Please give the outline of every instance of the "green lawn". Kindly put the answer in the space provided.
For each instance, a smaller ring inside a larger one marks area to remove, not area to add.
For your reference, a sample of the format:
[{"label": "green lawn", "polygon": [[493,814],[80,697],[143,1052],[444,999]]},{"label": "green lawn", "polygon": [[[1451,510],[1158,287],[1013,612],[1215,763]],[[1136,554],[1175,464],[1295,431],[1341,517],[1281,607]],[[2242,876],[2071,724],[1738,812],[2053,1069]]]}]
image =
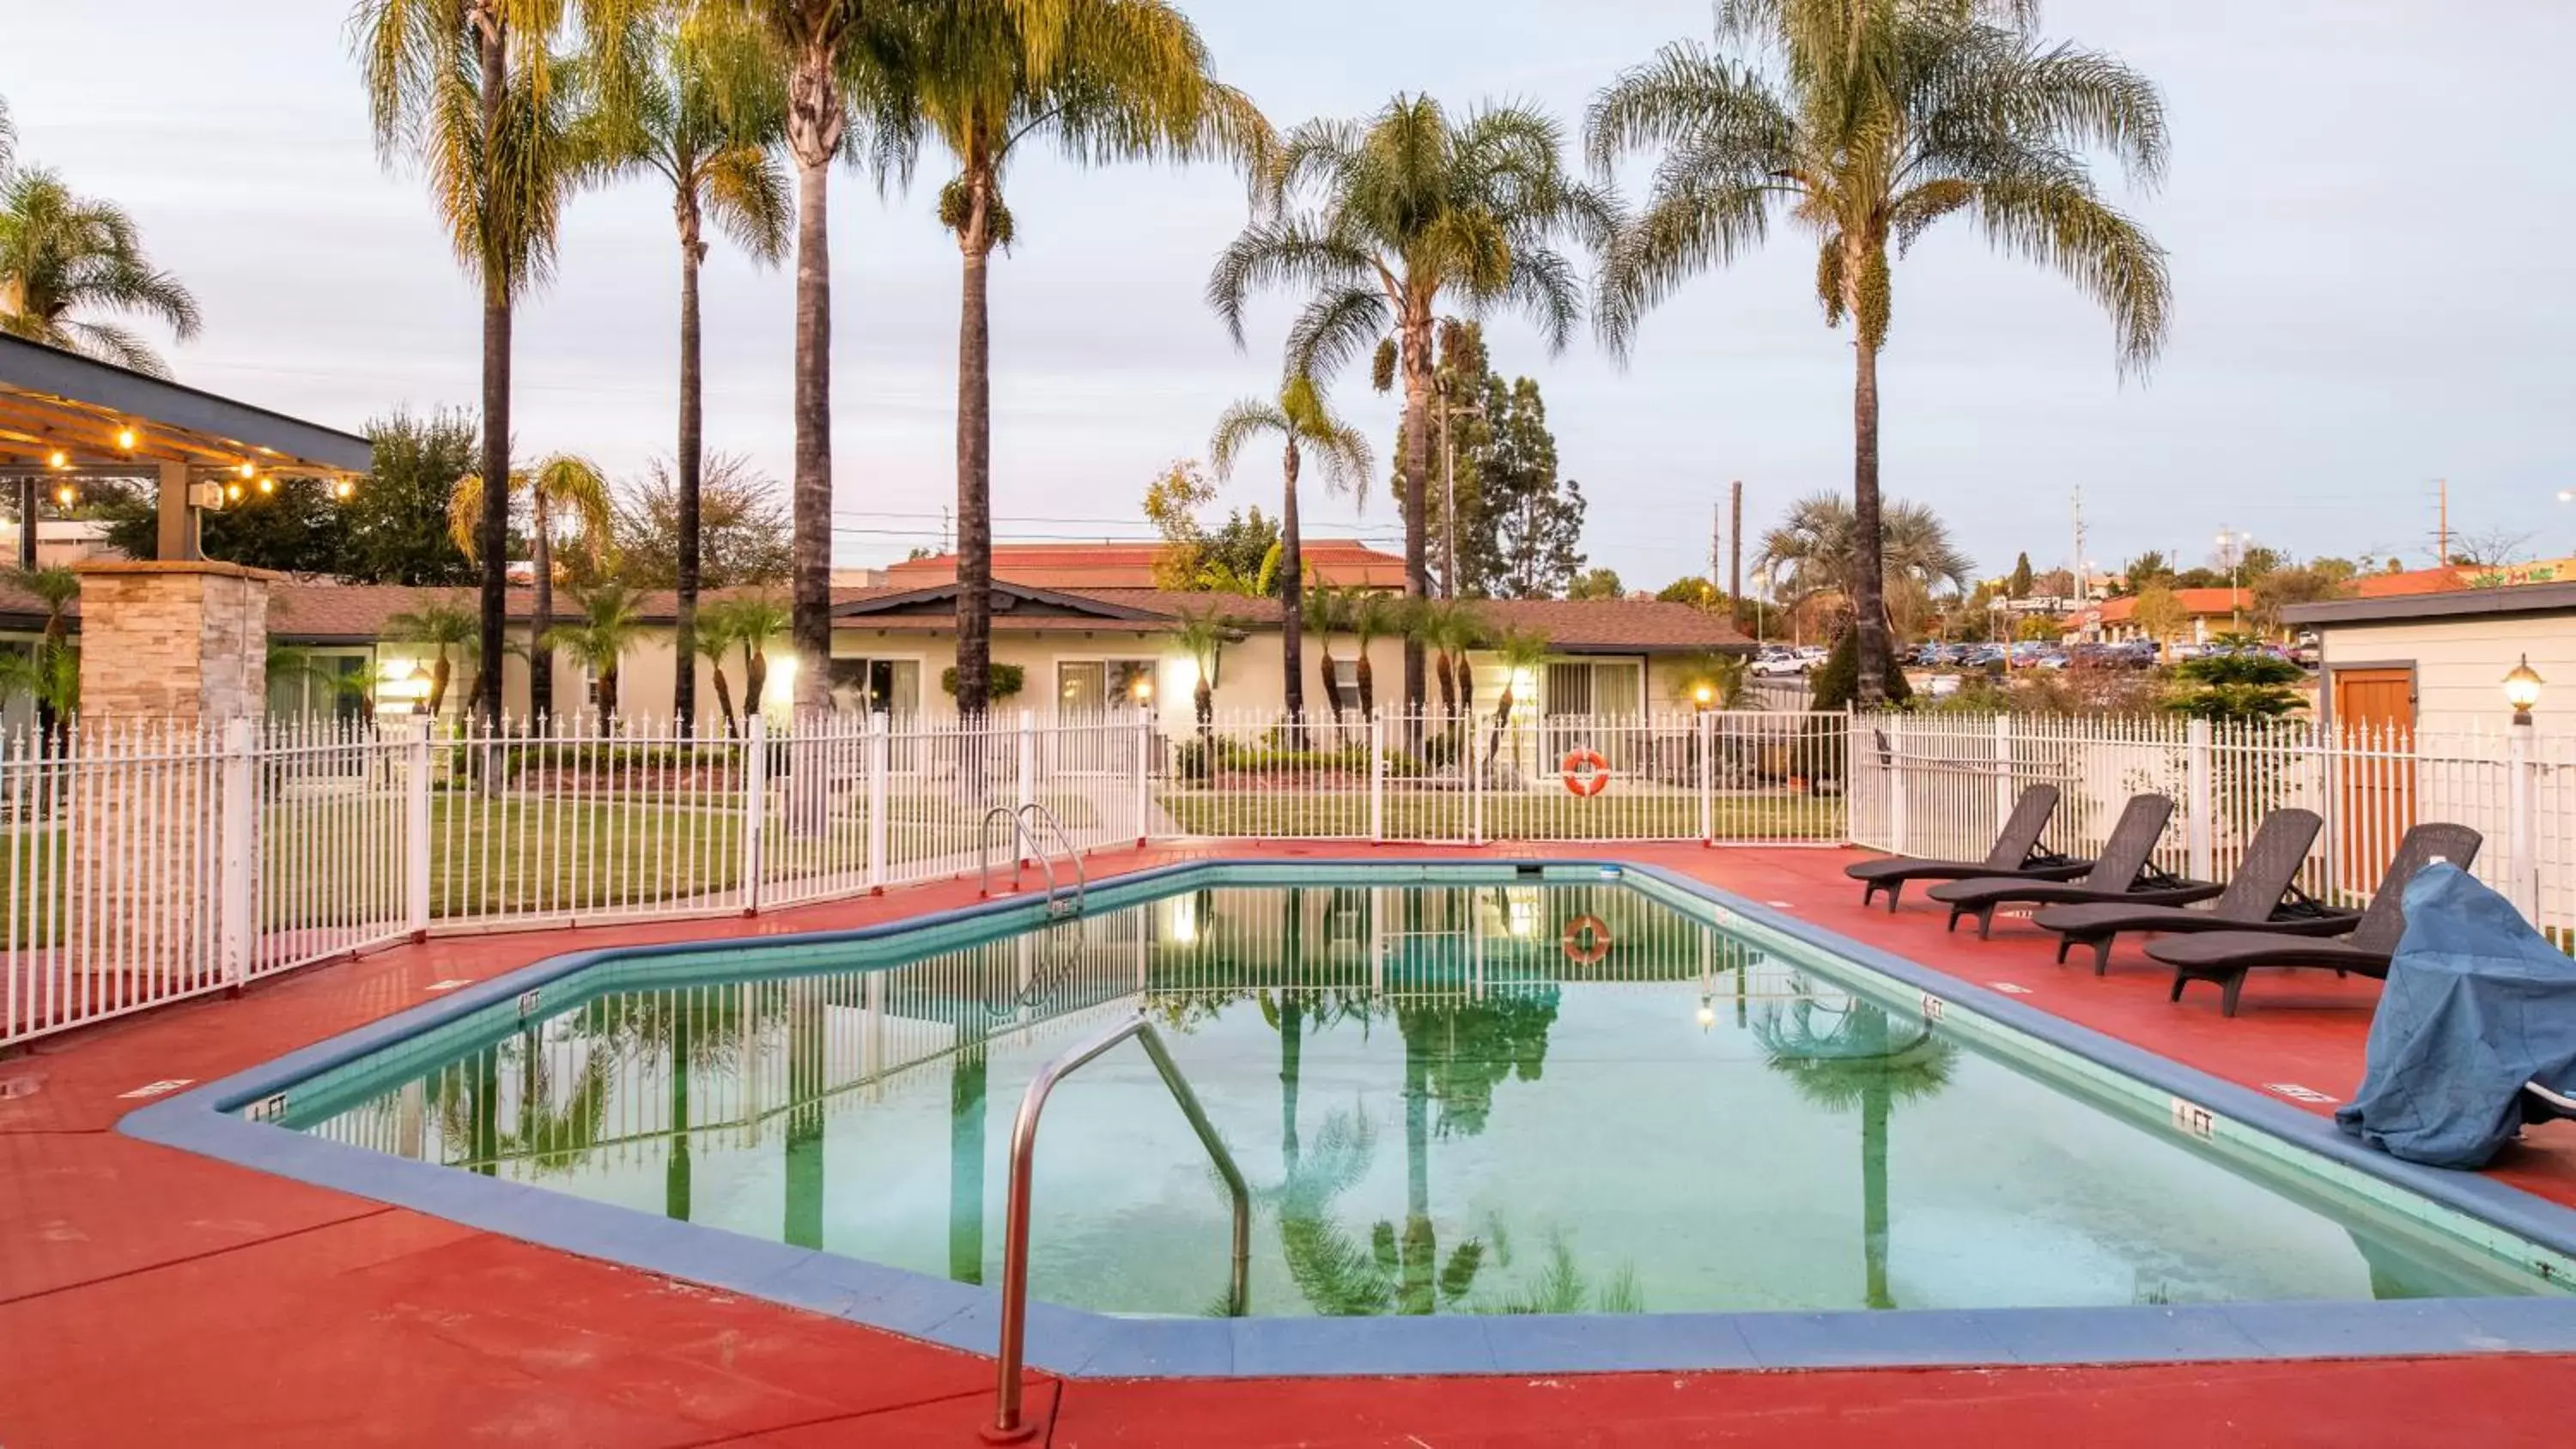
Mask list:
[{"label": "green lawn", "polygon": [[[1698,838],[1702,825],[1698,797],[1687,794],[1606,794],[1587,799],[1532,791],[1488,794],[1481,803],[1483,838],[1539,840]],[[1370,830],[1370,797],[1366,790],[1314,793],[1179,789],[1158,792],[1158,804],[1186,832],[1199,835],[1318,836],[1368,837]],[[1721,839],[1832,840],[1843,838],[1844,814],[1839,798],[1769,794],[1719,796],[1716,821]],[[1417,792],[1390,785],[1385,798],[1385,835],[1391,839],[1463,840],[1468,836],[1474,804],[1454,792]]]}]

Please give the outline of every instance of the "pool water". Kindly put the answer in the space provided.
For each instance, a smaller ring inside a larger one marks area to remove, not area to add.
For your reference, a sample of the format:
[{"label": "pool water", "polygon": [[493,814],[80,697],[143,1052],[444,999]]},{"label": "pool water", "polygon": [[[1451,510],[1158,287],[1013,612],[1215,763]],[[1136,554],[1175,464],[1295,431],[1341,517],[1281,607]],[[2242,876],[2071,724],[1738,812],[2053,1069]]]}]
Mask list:
[{"label": "pool water", "polygon": [[[282,1124],[363,1146],[703,1225],[971,1283],[998,1281],[1010,1121],[1032,1073],[1080,1038],[1142,1010],[1158,1025],[1257,1195],[1250,1309],[1256,1315],[1911,1309],[2511,1295],[2555,1291],[2515,1265],[2379,1202],[2179,1134],[2136,1103],[2080,1093],[1904,1007],[1881,978],[1802,950],[1794,960],[1621,884],[1222,887],[1171,895],[884,966],[885,948],[751,947],[668,959],[658,974],[354,1063],[268,1107]],[[1045,1301],[1123,1315],[1200,1315],[1224,1311],[1229,1208],[1207,1157],[1138,1047],[1128,1043],[1063,1081],[1046,1112],[1034,1178],[1032,1293]]]}]

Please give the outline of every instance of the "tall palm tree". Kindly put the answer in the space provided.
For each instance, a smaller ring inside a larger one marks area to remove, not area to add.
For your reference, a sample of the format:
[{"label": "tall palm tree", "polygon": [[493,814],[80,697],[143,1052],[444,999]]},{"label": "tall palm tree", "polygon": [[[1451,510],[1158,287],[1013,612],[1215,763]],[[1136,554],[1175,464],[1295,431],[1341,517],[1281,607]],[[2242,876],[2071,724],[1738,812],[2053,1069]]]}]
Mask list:
[{"label": "tall palm tree", "polygon": [[434,648],[430,689],[424,704],[425,714],[433,720],[439,717],[452,679],[452,650],[469,660],[477,658],[477,621],[473,613],[459,603],[445,599],[435,599],[387,617],[381,635],[386,641],[428,645]]},{"label": "tall palm tree", "polygon": [[[791,605],[793,647],[799,660],[796,712],[803,714],[829,711],[832,466],[830,420],[832,315],[828,223],[829,174],[833,162],[847,155],[870,157],[881,181],[890,174],[908,175],[917,111],[907,91],[901,34],[920,0],[699,0],[707,11],[740,23],[761,41],[765,62],[786,88],[785,136],[795,175],[796,204]],[[1045,12],[1065,0],[1005,0],[1023,11]]]},{"label": "tall palm tree", "polygon": [[1607,249],[1596,316],[1605,340],[1624,353],[1644,312],[1697,272],[1726,264],[1761,241],[1775,212],[1791,216],[1818,238],[1817,291],[1829,324],[1855,323],[1853,511],[1861,566],[1854,572],[1860,704],[1882,703],[1891,652],[1882,593],[1878,357],[1887,339],[1891,307],[1890,244],[1900,253],[1940,219],[1964,212],[1995,246],[2059,270],[2111,314],[2122,369],[2143,369],[2161,349],[2171,293],[2164,252],[2135,221],[2101,199],[2086,163],[2088,151],[2107,150],[2138,183],[2160,180],[2168,148],[2161,98],[2151,83],[2110,55],[2042,41],[2029,27],[2036,0],[1925,0],[1858,6],[1839,0],[1725,0],[1719,7],[1719,50],[1683,41],[1622,76],[1595,100],[1587,120],[1588,154],[1603,174],[1633,150],[1662,152],[1648,204]]},{"label": "tall palm tree", "polygon": [[[610,545],[614,527],[612,491],[605,474],[593,462],[576,454],[556,453],[541,459],[533,469],[513,473],[499,506],[506,520],[511,497],[525,496],[530,506],[529,540],[534,579],[529,644],[531,715],[541,719],[552,713],[552,647],[546,640],[553,627],[554,552],[558,513],[569,514],[595,574]],[[494,506],[481,474],[461,477],[451,497],[450,530],[453,541],[470,561],[476,558],[489,531],[484,527]],[[490,694],[498,695],[500,669],[486,674]]]},{"label": "tall palm tree", "polygon": [[930,0],[912,57],[923,119],[960,168],[939,196],[939,219],[955,236],[963,257],[957,421],[957,704],[962,715],[978,715],[988,706],[990,630],[990,403],[989,264],[992,252],[1014,240],[1016,219],[1003,198],[1003,175],[1015,156],[1030,149],[1051,148],[1076,164],[1231,157],[1258,168],[1272,148],[1269,126],[1246,96],[1213,80],[1206,48],[1184,14],[1164,0]]},{"label": "tall palm tree", "polygon": [[1282,439],[1283,484],[1279,575],[1283,630],[1284,703],[1294,731],[1303,732],[1302,645],[1304,579],[1299,518],[1299,481],[1304,458],[1310,451],[1320,464],[1327,488],[1362,498],[1373,463],[1366,436],[1334,415],[1325,396],[1309,374],[1292,374],[1274,402],[1255,398],[1238,401],[1221,417],[1210,444],[1210,463],[1219,479],[1230,478],[1239,453],[1258,437],[1275,434]]},{"label": "tall palm tree", "polygon": [[1551,651],[1550,641],[1542,634],[1534,630],[1512,629],[1503,633],[1495,643],[1496,663],[1503,674],[1503,683],[1489,737],[1486,755],[1488,770],[1497,757],[1501,740],[1516,706],[1518,681],[1523,674],[1533,674],[1544,665]]},{"label": "tall palm tree", "polygon": [[[1490,107],[1455,121],[1429,96],[1400,95],[1367,121],[1310,120],[1286,137],[1277,168],[1275,194],[1219,259],[1207,287],[1207,298],[1242,346],[1244,307],[1254,291],[1281,286],[1312,297],[1290,334],[1291,371],[1326,376],[1373,346],[1376,384],[1386,390],[1400,373],[1405,397],[1401,511],[1405,522],[1406,593],[1427,598],[1426,498],[1437,320],[1446,307],[1474,316],[1505,309],[1530,316],[1553,351],[1564,347],[1582,310],[1581,287],[1555,242],[1569,236],[1591,246],[1605,243],[1614,226],[1608,194],[1585,186],[1563,165],[1561,129],[1553,119],[1523,106]],[[1420,643],[1407,639],[1404,699],[1418,713],[1426,692]]]},{"label": "tall palm tree", "polygon": [[195,337],[201,324],[195,299],[181,281],[150,264],[133,218],[112,203],[79,197],[48,169],[0,169],[0,267],[0,332],[62,348],[157,376],[167,376],[166,363],[130,328],[97,318],[100,313],[140,314],[166,323],[181,342]]},{"label": "tall palm tree", "polygon": [[[787,93],[778,72],[741,53],[755,37],[720,13],[683,19],[662,18],[650,35],[626,48],[641,64],[621,93],[624,104],[612,121],[613,147],[627,166],[654,173],[670,190],[680,252],[679,407],[675,461],[677,552],[675,658],[694,661],[701,576],[701,509],[704,466],[700,272],[709,249],[704,232],[712,223],[761,266],[774,265],[787,253],[793,204],[776,150],[784,135]],[[687,666],[674,671],[673,726],[683,739],[694,733],[696,670]]]},{"label": "tall palm tree", "polygon": [[1193,661],[1195,669],[1194,706],[1203,741],[1211,734],[1213,723],[1213,699],[1224,648],[1236,638],[1241,625],[1213,609],[1181,612],[1178,625],[1172,632],[1176,643]]},{"label": "tall palm tree", "polygon": [[[1833,493],[1817,493],[1795,501],[1781,524],[1765,532],[1755,566],[1772,574],[1792,604],[1827,596],[1854,606],[1862,594],[1866,552],[1851,502]],[[1944,521],[1922,504],[1900,501],[1884,505],[1878,551],[1880,597],[1927,595],[1941,587],[1966,590],[1974,573],[1974,561],[1954,545]]]},{"label": "tall palm tree", "polygon": [[548,649],[564,649],[586,664],[596,680],[599,717],[602,728],[613,726],[617,713],[620,664],[641,630],[636,592],[611,580],[577,593],[578,622],[552,627],[542,639]]},{"label": "tall palm tree", "polygon": [[[550,279],[562,207],[575,187],[596,173],[596,137],[582,121],[581,92],[552,46],[567,27],[613,36],[638,0],[358,0],[348,27],[359,60],[379,155],[388,164],[404,159],[423,170],[458,261],[482,288],[481,477],[510,477],[512,324],[515,303]],[[500,661],[506,645],[508,497],[499,490],[486,494],[476,530],[481,561],[479,654],[485,661]],[[502,704],[501,669],[484,670],[481,709],[488,726],[498,728]]]}]

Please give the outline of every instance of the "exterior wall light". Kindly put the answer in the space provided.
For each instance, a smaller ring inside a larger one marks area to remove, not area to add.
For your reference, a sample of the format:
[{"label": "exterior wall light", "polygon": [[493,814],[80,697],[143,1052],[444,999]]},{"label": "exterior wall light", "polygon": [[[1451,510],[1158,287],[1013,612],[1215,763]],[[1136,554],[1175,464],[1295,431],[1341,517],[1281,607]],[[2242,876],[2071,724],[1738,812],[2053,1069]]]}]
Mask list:
[{"label": "exterior wall light", "polygon": [[2532,711],[2537,704],[2545,681],[2530,665],[2526,653],[2502,682],[2506,699],[2515,711],[2513,722],[2520,727],[2532,725]]}]

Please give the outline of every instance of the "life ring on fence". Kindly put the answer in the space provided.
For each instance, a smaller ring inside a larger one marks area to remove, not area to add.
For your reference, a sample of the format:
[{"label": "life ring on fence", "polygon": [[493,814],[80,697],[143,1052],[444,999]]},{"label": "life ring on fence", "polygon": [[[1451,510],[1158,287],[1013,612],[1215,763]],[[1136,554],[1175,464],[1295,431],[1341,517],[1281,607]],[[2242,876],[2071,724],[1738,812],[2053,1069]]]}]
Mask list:
[{"label": "life ring on fence", "polygon": [[1608,956],[1614,943],[1608,927],[1600,918],[1588,914],[1576,917],[1567,924],[1561,937],[1561,948],[1567,959],[1577,964],[1588,966],[1597,964]]},{"label": "life ring on fence", "polygon": [[1586,748],[1569,752],[1560,763],[1563,782],[1569,793],[1579,798],[1588,798],[1599,795],[1610,783],[1609,763],[1599,752]]}]

